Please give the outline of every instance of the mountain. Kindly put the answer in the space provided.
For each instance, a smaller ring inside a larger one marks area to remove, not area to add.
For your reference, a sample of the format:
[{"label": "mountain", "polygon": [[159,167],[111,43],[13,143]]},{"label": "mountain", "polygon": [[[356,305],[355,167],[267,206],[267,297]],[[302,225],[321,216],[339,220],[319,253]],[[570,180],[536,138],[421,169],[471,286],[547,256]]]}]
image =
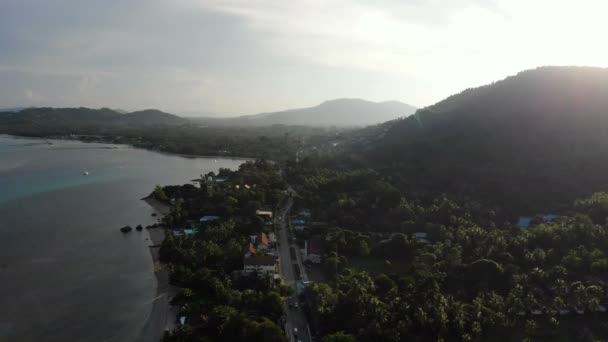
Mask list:
[{"label": "mountain", "polygon": [[289,110],[236,117],[227,119],[209,118],[194,120],[209,125],[253,126],[286,125],[310,126],[319,127],[327,126],[346,127],[365,126],[379,123],[412,114],[417,108],[397,101],[373,102],[360,99],[337,99],[324,102],[317,106],[308,108],[293,109]]},{"label": "mountain", "polygon": [[351,152],[360,154],[395,177],[402,187],[414,192],[450,193],[466,198],[483,200],[515,213],[532,213],[563,209],[575,199],[599,190],[608,190],[608,69],[584,67],[544,67],[526,71],[492,84],[464,91],[429,107],[420,110],[414,115],[360,131],[351,141]]},{"label": "mountain", "polygon": [[0,112],[0,129],[8,130],[13,129],[71,129],[88,127],[93,128],[116,127],[142,127],[158,125],[182,125],[190,121],[171,114],[156,110],[147,110],[134,112],[123,114],[107,108],[98,109],[82,108],[27,108],[17,112]]},{"label": "mountain", "polygon": [[9,108],[0,108],[0,112],[18,112],[29,107],[11,107]]},{"label": "mountain", "polygon": [[124,114],[120,117],[119,121],[136,125],[140,124],[143,125],[177,125],[189,122],[185,119],[172,114],[153,109],[146,109],[148,110],[137,111]]}]

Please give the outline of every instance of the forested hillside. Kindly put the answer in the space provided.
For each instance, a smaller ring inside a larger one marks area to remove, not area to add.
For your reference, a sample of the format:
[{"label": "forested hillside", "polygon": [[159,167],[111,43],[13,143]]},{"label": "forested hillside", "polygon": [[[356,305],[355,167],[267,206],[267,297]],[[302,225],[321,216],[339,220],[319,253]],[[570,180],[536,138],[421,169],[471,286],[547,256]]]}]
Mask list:
[{"label": "forested hillside", "polygon": [[512,77],[483,87],[467,90],[427,108],[419,110],[414,116],[389,122],[360,132],[352,142],[350,153],[358,159],[363,151],[365,163],[370,162],[385,173],[394,176],[394,184],[404,190],[427,193],[451,193],[463,198],[471,198],[494,204],[503,209],[520,213],[564,208],[575,199],[596,191],[608,189],[608,79],[608,69],[581,67],[546,67],[522,72]]},{"label": "forested hillside", "polygon": [[0,132],[7,133],[55,131],[62,131],[67,129],[75,131],[82,129],[93,128],[97,129],[108,128],[144,127],[158,125],[179,125],[187,123],[187,120],[171,114],[156,110],[146,110],[128,113],[122,113],[106,108],[99,109],[81,108],[45,108],[29,108],[18,111],[10,111],[0,112]]}]

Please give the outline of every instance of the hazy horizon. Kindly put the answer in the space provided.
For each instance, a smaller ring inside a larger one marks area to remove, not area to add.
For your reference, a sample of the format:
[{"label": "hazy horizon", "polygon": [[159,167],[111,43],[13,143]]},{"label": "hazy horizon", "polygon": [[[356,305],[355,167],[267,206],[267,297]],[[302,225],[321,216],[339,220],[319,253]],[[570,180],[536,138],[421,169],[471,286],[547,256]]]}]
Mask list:
[{"label": "hazy horizon", "polygon": [[198,1],[192,0],[76,1],[4,0],[0,8],[0,107],[33,106],[112,108],[130,111],[153,108],[185,116],[235,116],[315,106],[327,100],[342,98],[359,98],[376,102],[395,100],[419,107],[430,105],[464,89],[490,83],[526,69],[547,65],[574,65],[607,66],[608,50],[600,44],[602,36],[601,24],[608,5],[600,1],[579,2],[463,0],[450,3],[382,0],[369,4],[359,0],[277,2],[273,1],[217,0]]}]

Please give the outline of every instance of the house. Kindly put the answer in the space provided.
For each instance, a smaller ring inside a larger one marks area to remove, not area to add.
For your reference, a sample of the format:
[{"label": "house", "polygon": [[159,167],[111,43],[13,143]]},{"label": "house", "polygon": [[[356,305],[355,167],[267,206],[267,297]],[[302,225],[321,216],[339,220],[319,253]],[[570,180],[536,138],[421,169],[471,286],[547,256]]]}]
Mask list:
[{"label": "house", "polygon": [[305,240],[305,246],[303,250],[303,254],[304,260],[307,260],[317,264],[321,262],[321,256],[322,252],[321,245],[321,239],[317,238],[313,238],[311,239]]},{"label": "house", "polygon": [[542,215],[544,216],[542,218],[544,222],[551,222],[559,218],[559,216],[554,214],[553,214]]},{"label": "house", "polygon": [[260,250],[266,250],[270,247],[269,244],[269,240],[268,236],[264,233],[263,232],[258,236],[257,241],[257,248]]},{"label": "house", "polygon": [[218,216],[202,216],[199,221],[202,222],[212,222],[220,219],[220,217]]},{"label": "house", "polygon": [[173,230],[173,235],[176,236],[190,236],[195,234],[198,233],[198,229],[196,228],[188,228],[184,229],[177,229]]},{"label": "house", "polygon": [[414,238],[417,242],[426,244],[429,243],[428,236],[428,234],[424,232],[417,232],[413,234]]},{"label": "house", "polygon": [[254,256],[244,259],[244,272],[249,273],[255,272],[268,274],[277,272],[278,260],[278,256],[264,255],[262,256]]},{"label": "house", "polygon": [[271,245],[272,246],[276,245],[277,241],[277,238],[275,233],[269,233],[268,236],[269,241]]},{"label": "house", "polygon": [[548,214],[544,215],[538,215],[534,218],[525,216],[520,216],[517,221],[516,226],[520,228],[528,228],[533,222],[538,223],[542,222],[543,223],[548,223],[554,221],[559,218],[559,216],[554,214]]},{"label": "house", "polygon": [[292,225],[296,226],[299,225],[303,225],[305,224],[305,220],[301,218],[296,218],[291,220]]},{"label": "house", "polygon": [[310,218],[311,216],[311,215],[310,211],[306,209],[302,209],[302,210],[298,212],[298,216],[301,216],[306,218]]},{"label": "house", "polygon": [[531,218],[529,217],[522,216],[518,218],[518,222],[516,223],[517,227],[522,228],[527,228],[530,224]]},{"label": "house", "polygon": [[256,254],[256,250],[254,244],[250,242],[245,251],[245,255],[244,256],[246,259],[251,257],[255,255]]},{"label": "house", "polygon": [[264,217],[264,216],[270,219],[272,219],[273,215],[272,211],[270,211],[256,210],[256,215]]}]

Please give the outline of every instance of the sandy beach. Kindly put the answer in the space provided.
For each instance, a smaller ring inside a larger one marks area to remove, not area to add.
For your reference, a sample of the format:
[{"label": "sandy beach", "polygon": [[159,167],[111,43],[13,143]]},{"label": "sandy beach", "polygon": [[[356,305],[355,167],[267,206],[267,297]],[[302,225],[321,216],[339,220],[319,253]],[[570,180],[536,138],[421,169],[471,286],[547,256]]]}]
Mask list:
[{"label": "sandy beach", "polygon": [[[159,260],[159,247],[165,237],[164,228],[158,227],[156,228],[147,229],[150,236],[151,246],[149,247],[154,265],[154,270],[157,281],[157,289],[156,296],[153,300],[152,309],[140,334],[136,341],[149,342],[156,341],[160,341],[165,331],[172,329],[175,323],[176,311],[170,304],[170,300],[174,296],[176,289],[169,284],[169,272]],[[152,198],[143,199],[156,210],[160,215],[164,215],[170,211],[168,206]]]}]

